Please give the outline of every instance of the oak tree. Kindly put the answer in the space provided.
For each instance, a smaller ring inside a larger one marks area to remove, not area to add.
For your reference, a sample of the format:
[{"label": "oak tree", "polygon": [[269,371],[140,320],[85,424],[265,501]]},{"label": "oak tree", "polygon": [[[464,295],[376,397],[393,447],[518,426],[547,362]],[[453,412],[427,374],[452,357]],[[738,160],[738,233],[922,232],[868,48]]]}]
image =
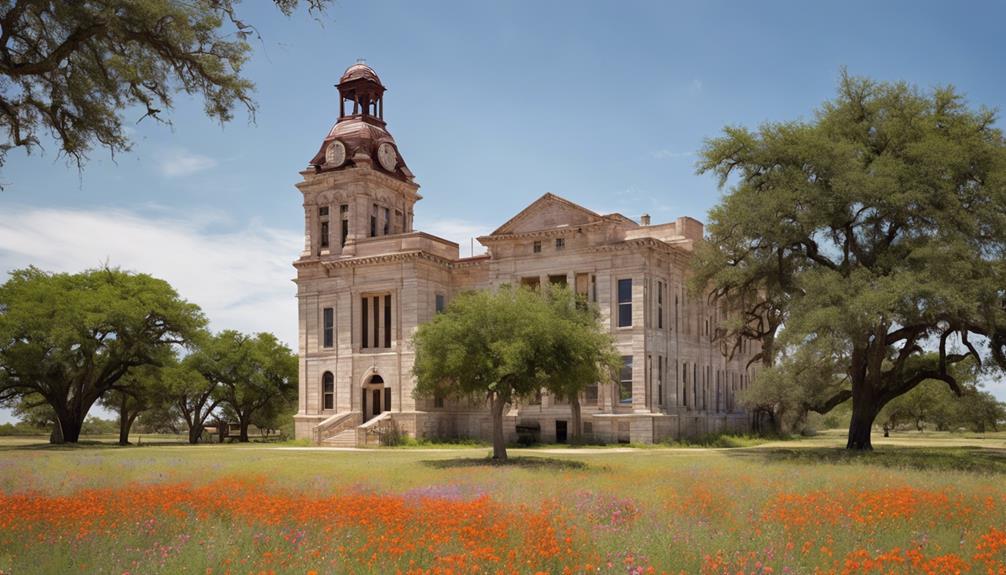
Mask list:
[{"label": "oak tree", "polygon": [[[241,0],[0,0],[0,131],[5,132],[6,140],[0,140],[0,168],[10,150],[18,148],[31,152],[43,145],[43,136],[54,138],[60,153],[81,166],[94,145],[105,147],[113,154],[131,148],[123,122],[129,116],[167,121],[164,112],[172,108],[176,92],[202,96],[207,116],[222,122],[229,120],[239,104],[253,114],[252,82],[241,74],[251,48],[247,39],[255,33],[254,28],[240,19],[238,9]],[[299,4],[298,0],[273,0],[282,13],[289,15]],[[311,12],[323,11],[329,0],[305,0]]]},{"label": "oak tree", "polygon": [[752,317],[760,315],[758,294],[768,294],[784,314],[784,328],[795,342],[804,337],[827,337],[843,342],[848,351],[848,390],[853,402],[847,448],[871,449],[870,433],[875,418],[884,405],[928,379],[943,381],[954,393],[963,393],[951,367],[969,357],[986,368],[1006,365],[1006,146],[992,110],[971,108],[951,86],[924,92],[905,83],[882,83],[842,74],[837,97],[823,104],[812,120],[768,123],[755,130],[730,126],[722,136],[706,142],[698,170],[715,173],[728,192],[710,214],[708,249],[701,255],[718,273],[708,274],[721,288],[728,277]]},{"label": "oak tree", "polygon": [[145,274],[135,274],[111,268],[97,269],[76,274],[50,273],[32,267],[12,272],[7,282],[0,286],[0,403],[8,403],[29,397],[40,397],[54,412],[57,430],[52,439],[56,442],[77,442],[84,420],[93,404],[108,392],[124,388],[122,378],[132,369],[159,363],[168,347],[185,343],[205,325],[205,318],[197,306],[182,299],[168,283]]}]

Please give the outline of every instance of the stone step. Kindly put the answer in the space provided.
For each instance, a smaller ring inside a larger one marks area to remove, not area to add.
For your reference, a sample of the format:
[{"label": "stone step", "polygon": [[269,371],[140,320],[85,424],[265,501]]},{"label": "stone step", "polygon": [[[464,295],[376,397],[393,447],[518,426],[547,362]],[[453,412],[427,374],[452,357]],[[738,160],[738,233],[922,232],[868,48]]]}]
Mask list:
[{"label": "stone step", "polygon": [[331,437],[322,440],[321,445],[331,447],[356,447],[356,432],[355,428],[342,431]]}]

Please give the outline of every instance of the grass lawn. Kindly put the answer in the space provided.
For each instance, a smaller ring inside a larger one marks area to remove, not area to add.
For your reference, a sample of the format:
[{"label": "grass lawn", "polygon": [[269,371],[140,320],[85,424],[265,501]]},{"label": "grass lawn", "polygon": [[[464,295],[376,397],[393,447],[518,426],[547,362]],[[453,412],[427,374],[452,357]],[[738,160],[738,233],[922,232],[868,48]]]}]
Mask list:
[{"label": "grass lawn", "polygon": [[188,446],[159,443],[123,448],[102,444],[52,448],[29,438],[0,439],[0,573],[457,573],[1006,573],[1006,435],[901,434],[887,441],[876,437],[877,452],[858,456],[844,453],[839,432],[810,438],[734,449],[624,449],[550,446],[511,451],[512,465],[487,465],[488,448],[339,450],[276,447],[265,444]]}]

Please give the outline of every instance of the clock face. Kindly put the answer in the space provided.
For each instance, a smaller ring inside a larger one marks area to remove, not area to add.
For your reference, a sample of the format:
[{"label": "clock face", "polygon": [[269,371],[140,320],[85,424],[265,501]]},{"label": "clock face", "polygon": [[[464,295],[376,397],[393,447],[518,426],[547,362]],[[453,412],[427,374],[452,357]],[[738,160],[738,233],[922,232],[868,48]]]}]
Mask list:
[{"label": "clock face", "polygon": [[346,150],[344,145],[341,141],[335,140],[330,143],[325,152],[325,163],[336,168],[344,163],[346,156]]},{"label": "clock face", "polygon": [[383,168],[388,171],[393,171],[397,165],[397,154],[394,147],[388,143],[382,143],[378,149],[378,160]]}]

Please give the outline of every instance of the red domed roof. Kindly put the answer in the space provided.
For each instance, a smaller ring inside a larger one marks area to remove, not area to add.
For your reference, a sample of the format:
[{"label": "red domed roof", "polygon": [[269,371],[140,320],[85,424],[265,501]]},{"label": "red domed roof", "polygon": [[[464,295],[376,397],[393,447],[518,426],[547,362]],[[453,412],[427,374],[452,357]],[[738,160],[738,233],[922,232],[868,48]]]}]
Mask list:
[{"label": "red domed roof", "polygon": [[360,79],[366,79],[381,85],[380,79],[373,69],[361,61],[358,61],[357,63],[349,67],[344,73],[340,79],[339,84]]}]

